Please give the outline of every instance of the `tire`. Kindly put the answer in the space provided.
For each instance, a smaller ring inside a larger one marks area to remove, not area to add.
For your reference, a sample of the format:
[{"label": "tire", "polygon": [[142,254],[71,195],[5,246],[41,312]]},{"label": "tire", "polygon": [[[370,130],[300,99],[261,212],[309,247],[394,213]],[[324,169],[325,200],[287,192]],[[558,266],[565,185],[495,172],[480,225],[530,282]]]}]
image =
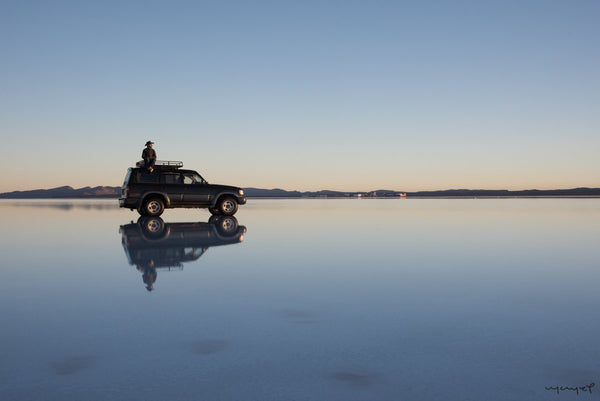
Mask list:
[{"label": "tire", "polygon": [[237,219],[233,216],[213,216],[209,219],[209,223],[214,225],[219,233],[224,236],[229,236],[237,233],[238,227],[238,223]]},{"label": "tire", "polygon": [[155,239],[162,238],[166,233],[166,226],[163,220],[159,217],[141,217],[138,220],[138,224],[139,224],[145,236],[150,239]]},{"label": "tire", "polygon": [[164,221],[159,217],[151,217],[147,218],[142,218],[141,221],[142,227],[146,232],[154,234],[161,233],[164,229]]},{"label": "tire", "polygon": [[227,216],[231,216],[235,214],[238,209],[238,205],[237,200],[229,196],[225,196],[227,197],[220,198],[216,205],[219,212],[223,215]]},{"label": "tire", "polygon": [[232,216],[223,216],[220,220],[218,224],[218,228],[221,233],[225,235],[230,235],[236,233],[238,228],[238,223],[236,218]]},{"label": "tire", "polygon": [[208,208],[209,212],[213,215],[219,215],[220,213],[219,209],[215,208]]},{"label": "tire", "polygon": [[164,203],[162,199],[158,198],[149,198],[144,202],[143,209],[144,214],[150,216],[154,217],[159,216],[163,213],[164,209]]}]

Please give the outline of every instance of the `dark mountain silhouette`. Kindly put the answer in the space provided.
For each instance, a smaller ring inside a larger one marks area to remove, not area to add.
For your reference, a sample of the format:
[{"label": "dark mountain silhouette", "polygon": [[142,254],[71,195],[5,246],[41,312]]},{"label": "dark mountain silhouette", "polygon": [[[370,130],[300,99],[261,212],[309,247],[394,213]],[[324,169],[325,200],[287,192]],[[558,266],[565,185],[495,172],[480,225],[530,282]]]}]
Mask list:
[{"label": "dark mountain silhouette", "polygon": [[[581,188],[546,190],[535,190],[537,189],[511,191],[507,190],[457,189],[430,191],[407,192],[382,189],[363,192],[347,192],[326,190],[316,191],[291,191],[275,188],[276,189],[243,188],[247,197],[254,198],[266,197],[281,198],[318,197],[374,197],[378,198],[397,197],[404,193],[408,197],[536,197],[559,196],[600,196],[600,188]],[[120,186],[109,186],[87,187],[76,189],[70,186],[63,186],[58,188],[8,192],[0,194],[0,199],[87,198],[118,198],[121,190]]]},{"label": "dark mountain silhouette", "polygon": [[276,188],[274,189],[245,188],[244,188],[244,192],[247,197],[301,197],[302,193],[298,191],[288,191],[281,189]]},{"label": "dark mountain silhouette", "polygon": [[47,189],[39,189],[27,191],[14,191],[0,194],[0,198],[9,198],[16,199],[20,198],[24,199],[45,198],[118,198],[120,191],[120,187],[101,186],[95,187],[86,187],[75,189],[70,186],[62,186],[57,188]]},{"label": "dark mountain silhouette", "polygon": [[409,192],[384,189],[379,189],[374,191],[356,192],[346,192],[325,190],[300,192],[301,191],[288,191],[280,189],[269,189],[245,188],[244,191],[248,197],[356,197],[360,195],[362,197],[397,197],[404,193],[408,197],[530,197],[553,196],[600,196],[600,188],[575,188],[571,189],[537,190],[538,189],[513,191],[505,190],[457,189],[430,191],[423,191]]},{"label": "dark mountain silhouette", "polygon": [[456,189],[449,190],[431,191],[407,192],[407,196],[420,197],[519,197],[554,196],[600,196],[600,188],[574,188],[572,189],[536,190],[538,189],[512,191],[506,190]]}]

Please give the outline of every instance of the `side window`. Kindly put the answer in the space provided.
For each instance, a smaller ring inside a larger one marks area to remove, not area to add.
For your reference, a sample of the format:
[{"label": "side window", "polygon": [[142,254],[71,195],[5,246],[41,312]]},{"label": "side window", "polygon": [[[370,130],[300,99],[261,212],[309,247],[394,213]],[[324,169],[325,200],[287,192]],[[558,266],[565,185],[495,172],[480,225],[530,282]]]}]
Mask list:
[{"label": "side window", "polygon": [[158,183],[159,181],[159,174],[150,174],[146,171],[145,170],[141,170],[136,173],[136,182],[139,183]]},{"label": "side window", "polygon": [[186,173],[185,175],[184,173],[184,178],[183,180],[184,184],[199,184],[203,182],[202,178],[197,174],[195,173]]},{"label": "side window", "polygon": [[193,184],[195,183],[194,176],[191,174],[185,174],[184,177],[184,181],[183,179],[184,184]]},{"label": "side window", "polygon": [[168,184],[176,184],[180,183],[180,179],[181,175],[177,173],[166,173],[162,175],[163,177],[163,183]]}]

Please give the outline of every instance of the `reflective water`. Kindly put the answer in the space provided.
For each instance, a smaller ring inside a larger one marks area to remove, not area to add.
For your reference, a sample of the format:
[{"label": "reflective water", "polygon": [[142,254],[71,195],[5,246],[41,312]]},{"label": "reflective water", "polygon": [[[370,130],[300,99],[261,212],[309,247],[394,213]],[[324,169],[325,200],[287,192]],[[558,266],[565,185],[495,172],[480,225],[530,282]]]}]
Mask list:
[{"label": "reflective water", "polygon": [[232,220],[209,221],[209,213],[197,210],[168,210],[161,220],[137,220],[137,214],[117,207],[114,201],[0,201],[2,216],[0,302],[0,392],[2,400],[401,400],[530,400],[599,398],[600,390],[600,199],[517,199],[299,200],[250,200]]}]

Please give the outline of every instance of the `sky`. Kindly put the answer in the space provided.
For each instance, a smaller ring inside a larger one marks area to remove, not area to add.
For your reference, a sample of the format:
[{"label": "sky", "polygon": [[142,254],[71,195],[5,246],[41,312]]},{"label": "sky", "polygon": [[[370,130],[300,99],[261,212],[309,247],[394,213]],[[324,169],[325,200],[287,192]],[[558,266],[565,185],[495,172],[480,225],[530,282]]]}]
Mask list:
[{"label": "sky", "polygon": [[0,0],[0,137],[2,150],[0,192],[69,186],[121,185],[127,168],[139,160],[146,140],[154,140],[159,159],[183,161],[186,168],[198,170],[209,182],[248,187],[317,190],[364,191],[382,189],[410,191],[444,189],[536,189],[600,187],[600,2],[596,0],[412,1],[258,1],[16,1]]}]

